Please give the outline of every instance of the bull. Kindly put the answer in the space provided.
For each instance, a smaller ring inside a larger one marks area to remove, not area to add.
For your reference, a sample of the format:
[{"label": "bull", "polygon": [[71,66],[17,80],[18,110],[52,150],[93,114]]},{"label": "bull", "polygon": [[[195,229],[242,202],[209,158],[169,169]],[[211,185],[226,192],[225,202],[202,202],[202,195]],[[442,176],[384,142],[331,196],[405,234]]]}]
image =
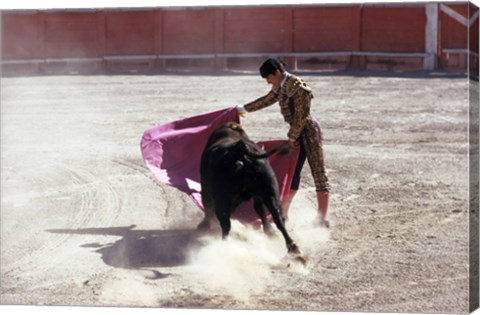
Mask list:
[{"label": "bull", "polygon": [[267,158],[274,153],[285,154],[289,152],[291,147],[287,144],[280,145],[266,151],[250,140],[241,126],[237,123],[229,122],[214,131],[209,138],[202,154],[200,171],[202,191],[201,195],[205,213],[204,220],[197,226],[201,230],[208,230],[215,215],[220,224],[223,240],[227,237],[231,229],[230,216],[242,202],[253,199],[254,208],[262,223],[265,233],[272,234],[271,226],[266,217],[264,206],[268,209],[276,226],[283,236],[289,253],[300,255],[300,250],[286,230],[280,202],[278,183],[274,172]]}]

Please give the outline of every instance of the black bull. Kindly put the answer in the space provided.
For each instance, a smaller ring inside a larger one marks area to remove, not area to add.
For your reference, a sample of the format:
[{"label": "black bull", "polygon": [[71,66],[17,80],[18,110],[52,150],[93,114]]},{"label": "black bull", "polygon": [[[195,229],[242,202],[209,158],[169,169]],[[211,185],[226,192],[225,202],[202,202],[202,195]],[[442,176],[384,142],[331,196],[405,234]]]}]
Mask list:
[{"label": "black bull", "polygon": [[231,122],[220,127],[212,133],[202,154],[200,172],[202,189],[201,194],[205,212],[205,217],[197,228],[205,230],[210,228],[210,223],[215,215],[220,223],[223,239],[229,234],[231,228],[230,215],[242,202],[253,198],[254,208],[261,220],[266,234],[271,232],[270,224],[267,220],[264,208],[264,204],[271,214],[273,221],[284,237],[289,253],[300,254],[300,250],[291,238],[286,230],[281,209],[278,184],[274,172],[267,159],[271,154],[289,152],[288,144],[278,146],[266,152],[249,139],[247,135],[239,124]]}]

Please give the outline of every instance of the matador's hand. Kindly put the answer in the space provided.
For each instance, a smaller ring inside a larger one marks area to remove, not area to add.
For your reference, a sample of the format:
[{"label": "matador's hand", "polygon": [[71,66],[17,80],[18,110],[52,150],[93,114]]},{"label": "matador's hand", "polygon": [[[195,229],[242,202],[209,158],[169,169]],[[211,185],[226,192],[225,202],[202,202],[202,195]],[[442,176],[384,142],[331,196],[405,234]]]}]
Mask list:
[{"label": "matador's hand", "polygon": [[241,118],[245,118],[247,116],[248,112],[245,110],[244,105],[237,105],[236,107],[238,114]]}]

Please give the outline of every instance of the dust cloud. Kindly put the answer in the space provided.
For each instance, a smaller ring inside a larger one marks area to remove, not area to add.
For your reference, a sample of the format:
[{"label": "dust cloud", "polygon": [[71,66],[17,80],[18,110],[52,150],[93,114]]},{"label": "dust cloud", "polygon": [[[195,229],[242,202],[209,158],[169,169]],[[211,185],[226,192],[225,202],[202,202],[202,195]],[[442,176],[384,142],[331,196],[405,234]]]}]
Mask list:
[{"label": "dust cloud", "polygon": [[291,210],[287,228],[294,241],[300,246],[303,256],[307,261],[306,266],[288,255],[284,240],[279,231],[274,227],[275,232],[274,236],[268,236],[260,229],[233,220],[231,232],[228,238],[223,241],[219,235],[208,235],[200,238],[203,245],[191,251],[189,257],[189,267],[193,276],[192,282],[197,284],[200,290],[209,290],[223,294],[227,294],[238,300],[247,301],[252,297],[263,293],[271,283],[275,283],[278,273],[295,273],[301,275],[308,275],[311,267],[308,262],[308,256],[321,246],[325,246],[329,238],[329,231],[314,224],[316,213],[314,206],[307,200],[298,195]]}]

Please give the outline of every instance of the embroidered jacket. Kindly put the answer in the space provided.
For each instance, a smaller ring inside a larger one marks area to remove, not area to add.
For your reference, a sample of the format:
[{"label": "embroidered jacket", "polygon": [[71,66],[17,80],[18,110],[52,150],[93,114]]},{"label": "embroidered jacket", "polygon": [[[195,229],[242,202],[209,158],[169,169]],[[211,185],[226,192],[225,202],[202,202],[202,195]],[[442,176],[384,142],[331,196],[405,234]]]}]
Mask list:
[{"label": "embroidered jacket", "polygon": [[299,138],[306,124],[312,121],[310,113],[311,100],[313,96],[311,88],[301,79],[296,76],[286,72],[286,76],[279,87],[273,87],[271,91],[266,95],[257,99],[243,106],[247,112],[251,112],[259,110],[269,106],[277,102],[279,102],[281,113],[283,116],[285,121],[290,124],[290,129],[287,135],[289,139],[296,140]]}]

